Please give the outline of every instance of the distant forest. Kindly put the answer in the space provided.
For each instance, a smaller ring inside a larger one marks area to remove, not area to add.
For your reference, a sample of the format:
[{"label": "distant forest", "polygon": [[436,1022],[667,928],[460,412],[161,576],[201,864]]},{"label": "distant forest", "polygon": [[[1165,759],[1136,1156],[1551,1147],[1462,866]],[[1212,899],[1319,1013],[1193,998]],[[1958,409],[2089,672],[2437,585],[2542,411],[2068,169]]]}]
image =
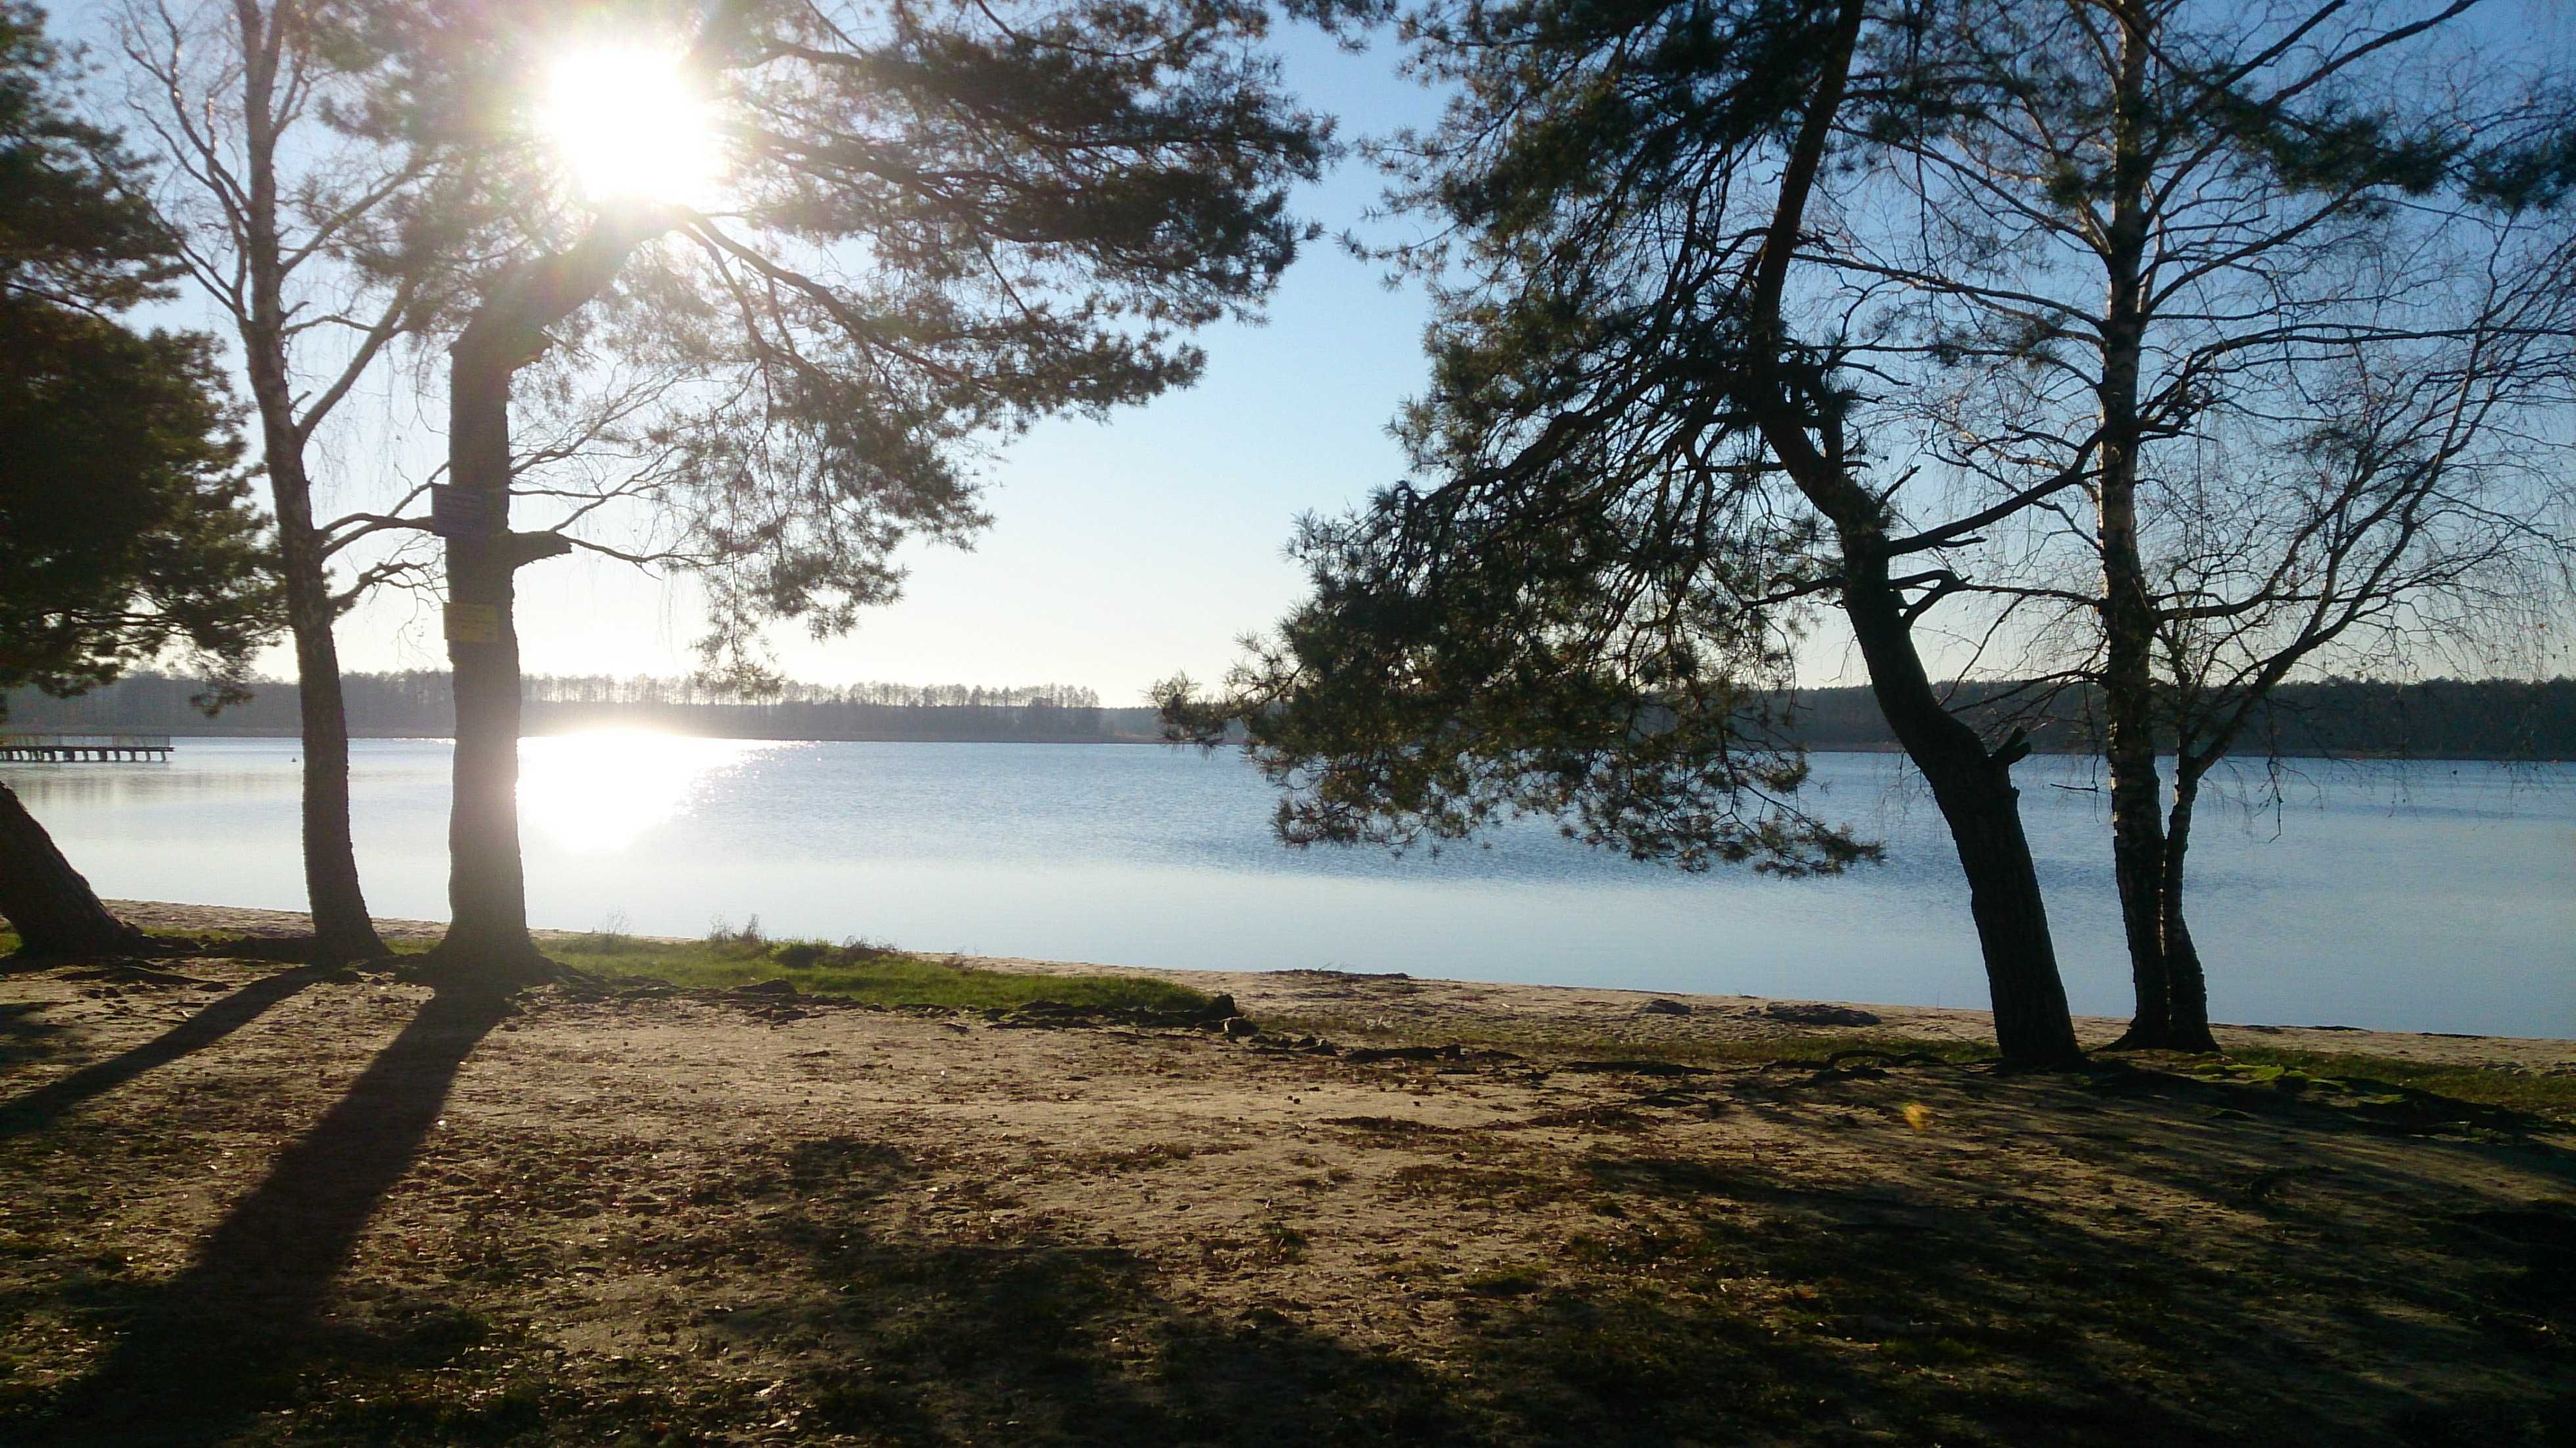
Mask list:
[{"label": "distant forest", "polygon": [[[2264,702],[2233,749],[2239,756],[2356,757],[2576,760],[2576,677],[2549,680],[2435,680],[2401,683],[2339,679],[2283,684]],[[2028,729],[2035,749],[2045,752],[2090,752],[2100,747],[2100,708],[2091,691],[2068,688],[2041,709],[2031,708],[2020,685],[1960,684],[1952,696],[1959,712],[1991,734],[2014,722]],[[1804,690],[1796,698],[1789,733],[1817,749],[1893,749],[1895,743],[1868,689],[1856,687]]]},{"label": "distant forest", "polygon": [[[558,734],[605,728],[657,729],[700,736],[754,739],[990,742],[1133,742],[1160,738],[1151,708],[1102,706],[1091,689],[1059,685],[1016,687],[790,684],[775,696],[754,700],[680,679],[534,675],[525,681],[527,733]],[[2283,685],[2237,746],[2240,754],[2576,760],[2576,677],[2541,681],[2425,681],[2405,684],[2336,680]],[[291,737],[297,733],[296,685],[261,681],[250,700],[209,719],[190,704],[203,681],[144,672],[78,697],[60,700],[25,690],[0,697],[10,732],[112,732]],[[357,737],[445,737],[453,732],[449,683],[443,671],[348,675],[350,730]],[[1818,749],[1876,750],[1894,746],[1870,692],[1854,687],[1803,690],[1790,713],[1792,736]],[[2069,690],[2027,723],[2042,750],[2073,753],[2094,748],[2096,711],[2085,693]],[[2019,701],[2009,685],[1972,685],[1960,690],[1971,717],[2001,713],[1979,700]]]},{"label": "distant forest", "polygon": [[[1108,715],[1134,715],[1137,729],[1152,732],[1151,710],[1102,710],[1093,690],[1052,684],[1026,687],[918,686],[871,683],[832,687],[790,683],[774,696],[754,700],[685,679],[538,675],[524,679],[524,732],[545,736],[607,728],[654,729],[710,737],[757,739],[997,742],[1103,742],[1117,738]],[[27,690],[0,696],[7,717],[0,728],[15,732],[117,731],[228,736],[295,737],[299,732],[298,685],[281,681],[258,681],[249,700],[208,718],[190,703],[207,685],[198,680],[141,672],[78,697],[55,700]],[[345,675],[350,731],[354,737],[450,737],[454,731],[450,682],[444,670]]]}]

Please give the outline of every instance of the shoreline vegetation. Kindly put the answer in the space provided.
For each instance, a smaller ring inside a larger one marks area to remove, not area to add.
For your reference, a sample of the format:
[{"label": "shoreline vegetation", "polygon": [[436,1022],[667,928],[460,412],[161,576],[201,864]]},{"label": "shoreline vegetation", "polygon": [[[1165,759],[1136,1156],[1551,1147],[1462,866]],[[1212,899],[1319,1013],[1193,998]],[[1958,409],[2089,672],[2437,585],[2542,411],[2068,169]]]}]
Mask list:
[{"label": "shoreline vegetation", "polygon": [[[524,733],[536,736],[634,728],[709,738],[811,742],[1160,743],[1164,735],[1153,707],[1104,707],[1093,690],[1070,686],[788,685],[777,698],[748,699],[684,679],[531,676],[525,680]],[[2401,684],[2342,679],[2282,685],[2249,733],[2245,756],[2550,761],[2576,760],[2576,677],[2545,680],[2430,680]],[[0,698],[10,733],[142,732],[205,737],[295,738],[300,734],[299,693],[293,682],[253,681],[249,698],[210,718],[191,705],[209,687],[206,681],[144,671],[66,700],[23,689]],[[452,692],[444,671],[344,676],[351,738],[453,738]],[[2043,709],[2007,711],[2024,686],[1998,683],[1954,685],[1961,716],[1999,733],[2011,721],[2027,726],[2035,753],[2096,753],[2099,706],[2088,694],[2069,690]],[[1819,751],[1887,752],[1897,747],[1867,687],[1800,690],[1786,737]]]},{"label": "shoreline vegetation", "polygon": [[[694,942],[549,931],[545,947],[584,975],[507,1001],[410,984],[399,960],[347,969],[284,962],[304,919],[291,913],[117,901],[125,919],[203,943],[191,958],[22,964],[0,977],[0,1285],[18,1325],[0,1344],[0,1438],[32,1443],[433,1444],[1317,1444],[2271,1442],[2293,1420],[2301,1443],[2552,1444],[2576,1428],[2564,1389],[2576,1287],[2576,1042],[2220,1027],[2223,1056],[2134,1055],[2071,1074],[1996,1072],[1979,1013],[1300,972],[1161,972],[763,939],[751,923]],[[435,924],[378,922],[400,953],[426,946]]]},{"label": "shoreline vegetation", "polygon": [[[1939,1043],[1944,1051],[1990,1043],[1989,1012],[1977,1008],[1662,992],[1626,988],[1461,980],[1341,970],[1212,970],[917,952],[862,937],[840,942],[770,937],[753,914],[739,926],[721,917],[699,938],[633,934],[616,921],[588,930],[538,928],[533,933],[549,953],[580,970],[612,979],[721,990],[784,980],[806,994],[844,995],[867,1004],[1004,1007],[1069,989],[1088,994],[1111,982],[1119,988],[1084,1002],[1119,1008],[1187,1010],[1210,998],[1272,1003],[1279,982],[1397,982],[1404,997],[1420,1001],[1402,1027],[1467,1030],[1500,1045],[1514,1029],[1550,1030],[1563,1019],[1624,1012],[1640,1030],[1660,1024],[1672,1029],[1642,1037],[1683,1050],[1698,1036],[1776,1038],[1801,1032],[1801,1015],[1855,1014],[1875,1019],[1843,1028]],[[2288,1050],[2567,1078],[2570,1113],[2576,1113],[2576,1033],[2563,1037],[2378,1030],[2334,1024],[2218,1024],[2229,1052]],[[183,939],[295,940],[304,934],[308,916],[292,911],[159,901],[108,900],[111,911],[155,936]],[[433,920],[378,919],[376,928],[398,956],[418,953],[437,941],[448,927]],[[946,981],[959,976],[987,978],[988,993],[914,996],[836,980]],[[2120,1017],[2077,1015],[2076,1027],[2090,1049],[2118,1035]],[[1649,1007],[1655,1001],[1701,1004],[1681,1012]],[[0,959],[16,945],[0,926]]]}]

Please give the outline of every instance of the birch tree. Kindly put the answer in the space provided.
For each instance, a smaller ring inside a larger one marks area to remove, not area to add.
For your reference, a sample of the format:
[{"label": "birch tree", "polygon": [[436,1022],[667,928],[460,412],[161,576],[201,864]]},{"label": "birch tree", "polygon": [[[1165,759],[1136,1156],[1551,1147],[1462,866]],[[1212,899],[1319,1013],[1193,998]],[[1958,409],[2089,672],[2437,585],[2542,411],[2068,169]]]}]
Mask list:
[{"label": "birch tree", "polygon": [[[369,377],[390,387],[393,351],[435,312],[434,293],[454,275],[449,252],[470,228],[451,209],[464,199],[446,177],[450,159],[438,150],[382,144],[333,123],[334,112],[359,103],[370,67],[382,62],[351,28],[347,7],[324,0],[127,0],[114,29],[127,72],[129,112],[165,165],[156,198],[195,289],[232,331],[258,422],[259,457],[275,513],[288,621],[299,682],[302,856],[316,947],[329,958],[354,959],[385,955],[366,905],[351,834],[349,738],[334,624],[373,587],[420,580],[433,561],[414,550],[360,554],[404,524],[406,498],[385,498],[383,471],[332,488],[314,464],[323,437]],[[373,506],[335,519],[316,503],[335,492],[360,496]]]},{"label": "birch tree", "polygon": [[[2566,58],[2514,40],[2508,3],[2214,5],[2197,0],[2032,0],[1942,13],[1910,42],[1946,101],[1916,128],[1871,133],[1888,151],[1880,204],[1909,224],[1848,232],[1837,264],[1899,298],[1858,357],[1912,395],[1927,461],[1972,493],[2042,500],[1942,560],[2025,676],[2096,687],[2102,705],[2114,862],[2138,1007],[2125,1044],[2210,1050],[2205,983],[2181,908],[2184,851],[2198,787],[2272,688],[2299,669],[2490,597],[2545,584],[2569,534],[2542,443],[2562,422],[2571,317],[2565,196],[2571,159]],[[2180,747],[2169,813],[2157,754]]]}]

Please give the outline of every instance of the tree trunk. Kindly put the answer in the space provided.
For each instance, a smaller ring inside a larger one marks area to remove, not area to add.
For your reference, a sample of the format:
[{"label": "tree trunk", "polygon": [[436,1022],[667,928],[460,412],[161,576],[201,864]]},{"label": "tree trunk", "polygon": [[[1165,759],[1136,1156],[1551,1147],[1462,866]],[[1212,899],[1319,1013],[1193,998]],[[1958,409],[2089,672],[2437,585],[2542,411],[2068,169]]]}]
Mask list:
[{"label": "tree trunk", "polygon": [[331,621],[325,618],[308,627],[299,619],[294,621],[301,700],[303,779],[302,822],[308,900],[318,949],[324,958],[343,960],[379,958],[390,953],[375,930],[364,896],[355,860],[350,811],[350,758],[345,705]]},{"label": "tree trunk", "polygon": [[282,428],[268,427],[269,471],[279,520],[283,572],[298,672],[303,782],[301,806],[304,868],[313,929],[319,953],[330,960],[376,959],[389,953],[374,929],[358,876],[350,819],[349,746],[344,698],[333,630],[335,610],[312,516],[310,484],[298,457],[280,452]]},{"label": "tree trunk", "polygon": [[19,937],[22,954],[73,957],[132,953],[146,942],[141,932],[110,914],[85,879],[72,868],[40,824],[5,783],[0,783],[0,913]]},{"label": "tree trunk", "polygon": [[516,800],[521,702],[509,509],[509,393],[515,363],[506,353],[461,342],[451,353],[450,479],[484,516],[480,529],[450,534],[445,548],[449,586],[447,637],[455,701],[449,931],[436,951],[446,965],[488,980],[507,980],[543,967],[543,958],[529,934]]},{"label": "tree trunk", "polygon": [[299,422],[286,338],[291,313],[283,294],[287,265],[278,226],[276,81],[285,37],[282,17],[246,7],[238,11],[243,72],[243,124],[249,193],[237,221],[249,289],[236,310],[252,392],[262,423],[263,455],[279,526],[281,565],[298,672],[303,780],[301,820],[308,901],[317,948],[324,959],[378,958],[389,953],[375,931],[361,890],[351,834],[347,727],[325,553],[313,516],[311,480],[305,465],[306,426]]},{"label": "tree trunk", "polygon": [[2153,655],[2156,619],[2142,561],[2135,502],[2144,438],[2138,395],[2146,320],[2147,187],[2150,169],[2142,151],[2149,21],[2141,14],[2124,14],[2116,80],[2110,220],[2103,255],[2107,284],[2099,385],[2102,463],[2097,496],[2097,540],[2102,558],[2103,687],[2115,878],[2135,991],[2134,1019],[2116,1047],[2158,1049],[2176,1046],[2171,970],[2164,943],[2165,846],[2154,725]]},{"label": "tree trunk", "polygon": [[446,630],[455,699],[456,728],[450,832],[450,928],[435,952],[439,968],[483,985],[535,980],[558,974],[529,936],[516,801],[521,704],[519,654],[514,613],[516,568],[569,551],[571,544],[556,534],[518,534],[508,530],[512,468],[509,407],[513,377],[549,346],[548,331],[608,287],[635,246],[676,222],[676,215],[647,208],[602,213],[578,244],[515,267],[485,296],[451,347],[449,482],[467,504],[471,519],[448,528]]},{"label": "tree trunk", "polygon": [[2219,1050],[2209,1025],[2205,976],[2183,910],[2184,864],[2201,775],[2188,760],[2177,765],[2174,805],[2166,832],[2161,900],[2162,916],[2162,955],[2169,983],[2170,1015],[2167,1036],[2170,1049],[2200,1052]]},{"label": "tree trunk", "polygon": [[1945,708],[1921,663],[1883,557],[1855,551],[1848,538],[1844,604],[1869,670],[1873,693],[1907,755],[1923,774],[1946,821],[1971,891],[1971,906],[1988,981],[1998,1047],[2008,1067],[2061,1070],[2081,1063],[2084,1055],[2073,1030],[2046,911],[2009,770],[2028,750],[2018,736],[1993,752]]},{"label": "tree trunk", "polygon": [[1908,606],[1891,575],[1887,504],[1847,473],[1836,405],[1784,363],[1795,353],[1780,319],[1782,303],[1809,196],[1823,165],[1868,7],[1860,0],[1845,0],[1830,38],[1828,60],[1786,160],[1768,232],[1754,267],[1749,353],[1756,374],[1740,392],[1773,455],[1803,494],[1835,526],[1842,555],[1842,604],[1867,663],[1874,693],[1893,730],[1934,791],[1968,879],[1991,996],[1998,1047],[2008,1066],[2059,1070],[2081,1062],[2009,768],[2028,751],[2018,736],[1993,753],[1942,705],[1913,643]]},{"label": "tree trunk", "polygon": [[2109,650],[2114,667],[2106,673],[2104,696],[2109,727],[2106,757],[2110,778],[2114,871],[2135,995],[2133,1020],[2113,1049],[2189,1049],[2177,1036],[2175,967],[2168,950],[2166,883],[2174,867],[2160,814],[2162,790],[2148,710],[2140,706],[2140,696],[2152,686],[2130,679],[2126,647]]},{"label": "tree trunk", "polygon": [[[2106,588],[2102,609],[2105,645],[2103,685],[2114,870],[2135,994],[2134,1018],[2115,1049],[2184,1049],[2176,1034],[2175,985],[2166,941],[2168,848],[2162,817],[2162,789],[2154,730],[2153,648],[2155,619],[2140,563],[2134,506],[2135,454],[2107,448],[2098,515]],[[2135,353],[2115,372],[2135,383]]]}]

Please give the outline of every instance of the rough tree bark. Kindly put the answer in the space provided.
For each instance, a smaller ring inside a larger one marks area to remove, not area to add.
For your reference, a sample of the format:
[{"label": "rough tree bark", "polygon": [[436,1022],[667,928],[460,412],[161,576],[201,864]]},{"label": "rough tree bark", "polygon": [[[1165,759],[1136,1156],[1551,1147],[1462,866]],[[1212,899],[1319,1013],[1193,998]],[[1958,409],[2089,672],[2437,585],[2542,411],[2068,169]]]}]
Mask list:
[{"label": "rough tree bark", "polygon": [[0,913],[19,937],[22,953],[40,956],[91,956],[129,953],[146,943],[141,932],[110,914],[85,879],[71,867],[42,826],[7,785],[0,782]]},{"label": "rough tree bark", "polygon": [[516,799],[522,700],[514,606],[516,569],[571,548],[560,535],[510,532],[510,394],[516,373],[544,355],[549,331],[606,287],[632,250],[666,223],[638,212],[603,216],[577,246],[517,267],[487,293],[452,346],[449,476],[478,522],[447,536],[448,640],[457,715],[450,834],[450,927],[433,956],[439,969],[490,984],[542,979],[556,973],[529,936]]},{"label": "rough tree bark", "polygon": [[2187,754],[2177,762],[2173,805],[2165,831],[2161,898],[2163,962],[2167,979],[2170,1038],[2190,1049],[2213,1051],[2217,1049],[2210,1027],[2204,970],[2188,927],[2184,909],[2185,861],[2198,790],[2211,760],[2195,759]]},{"label": "rough tree bark", "polygon": [[297,656],[303,780],[301,811],[304,870],[316,944],[322,956],[345,960],[375,958],[388,953],[373,927],[357,872],[350,820],[348,731],[334,632],[335,613],[313,517],[310,480],[301,462],[301,444],[275,421],[286,414],[268,406],[272,390],[282,397],[287,387],[281,353],[268,355],[250,348],[252,385],[261,403],[269,474],[278,523],[288,618]]},{"label": "rough tree bark", "polygon": [[2030,749],[2019,732],[1990,752],[1971,728],[1948,711],[1924,669],[1904,616],[1902,594],[1891,584],[1885,555],[1846,535],[1845,607],[1869,671],[1874,697],[1912,763],[1922,772],[1950,831],[1971,892],[1971,907],[1988,981],[1999,1050],[2010,1065],[2048,1069],[2072,1066],[2084,1058],[2073,1029],[2039,882],[2018,807],[2011,769]]},{"label": "rough tree bark", "polygon": [[[288,554],[288,607],[298,663],[303,763],[302,832],[308,900],[318,952],[331,959],[369,959],[390,953],[375,931],[360,883],[351,826],[349,734],[332,618],[335,608],[317,566],[307,588],[299,588],[292,552]],[[305,538],[312,540],[308,502]]]},{"label": "rough tree bark", "polygon": [[508,514],[508,405],[511,379],[518,364],[496,353],[485,336],[472,327],[451,352],[451,483],[475,499],[492,532],[483,536],[455,534],[446,541],[450,617],[447,629],[456,718],[451,817],[451,924],[438,952],[504,975],[537,964],[539,955],[528,932],[516,799],[521,699]]}]

